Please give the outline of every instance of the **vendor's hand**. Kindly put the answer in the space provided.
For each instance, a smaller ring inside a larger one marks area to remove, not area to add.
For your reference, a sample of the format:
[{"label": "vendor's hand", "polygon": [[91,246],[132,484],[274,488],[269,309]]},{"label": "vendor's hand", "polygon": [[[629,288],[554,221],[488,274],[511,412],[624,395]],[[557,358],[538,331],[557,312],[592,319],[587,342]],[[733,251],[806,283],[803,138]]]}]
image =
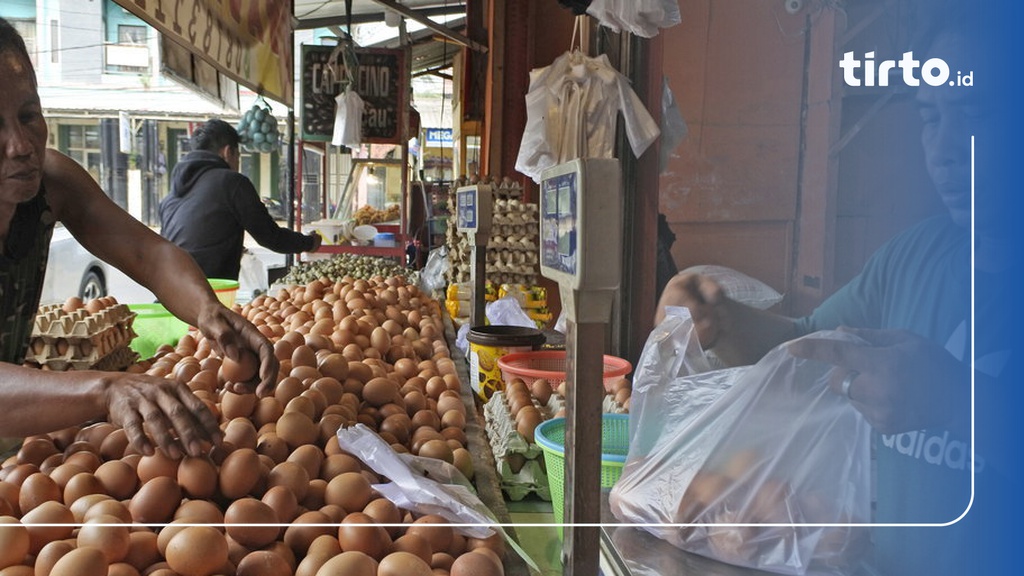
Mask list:
[{"label": "vendor's hand", "polygon": [[676,306],[688,308],[701,346],[706,350],[712,348],[717,342],[723,331],[725,323],[725,307],[728,300],[719,284],[708,276],[687,273],[674,277],[665,288],[659,303],[656,323],[660,323],[664,318],[664,306]]},{"label": "vendor's hand", "polygon": [[314,231],[307,235],[313,239],[313,245],[309,252],[315,252],[321,247],[323,238],[319,233]]},{"label": "vendor's hand", "polygon": [[273,345],[252,323],[233,311],[221,305],[206,306],[200,315],[198,326],[205,336],[215,341],[224,356],[238,362],[242,361],[243,349],[259,358],[258,381],[229,383],[226,388],[233,393],[256,393],[259,397],[272,393],[276,385],[279,366],[279,362],[274,353]]},{"label": "vendor's hand", "polygon": [[173,380],[139,374],[112,374],[104,390],[106,408],[110,422],[123,428],[131,445],[142,454],[150,455],[158,448],[173,459],[185,455],[200,456],[205,445],[221,443],[223,436],[217,420],[207,407],[187,386]]},{"label": "vendor's hand", "polygon": [[804,338],[787,345],[793,356],[821,361],[840,367],[830,381],[831,390],[842,395],[843,379],[852,375],[847,392],[854,407],[863,414],[870,424],[881,433],[890,434],[957,422],[959,413],[970,409],[970,370],[936,343],[906,331],[840,328],[864,339],[866,343]]}]

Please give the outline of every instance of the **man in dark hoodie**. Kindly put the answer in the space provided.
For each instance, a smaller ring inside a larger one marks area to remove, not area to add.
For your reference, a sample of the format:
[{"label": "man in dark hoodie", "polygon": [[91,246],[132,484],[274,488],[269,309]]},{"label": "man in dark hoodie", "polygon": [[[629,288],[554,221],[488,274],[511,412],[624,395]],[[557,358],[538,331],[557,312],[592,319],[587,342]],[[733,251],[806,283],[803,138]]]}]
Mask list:
[{"label": "man in dark hoodie", "polygon": [[211,119],[194,131],[190,141],[192,150],[175,166],[171,176],[171,194],[160,203],[161,235],[191,254],[208,278],[238,279],[245,231],[261,245],[278,253],[312,252],[319,248],[322,239],[316,232],[306,235],[277,226],[250,180],[238,172],[240,157],[238,132],[231,126],[220,119]]}]

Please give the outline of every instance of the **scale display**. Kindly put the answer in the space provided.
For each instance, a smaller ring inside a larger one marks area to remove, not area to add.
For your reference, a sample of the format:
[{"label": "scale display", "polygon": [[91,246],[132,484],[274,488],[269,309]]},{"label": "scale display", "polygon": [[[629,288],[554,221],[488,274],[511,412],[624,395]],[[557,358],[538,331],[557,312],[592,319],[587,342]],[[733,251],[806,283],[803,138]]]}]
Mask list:
[{"label": "scale display", "polygon": [[477,201],[477,191],[475,187],[458,189],[456,193],[457,203],[457,226],[459,231],[466,232],[471,232],[476,231],[479,226],[479,213]]},{"label": "scale display", "polygon": [[577,194],[580,183],[578,173],[574,171],[543,180],[541,194],[541,213],[543,221],[542,229],[544,234],[541,240],[541,260],[544,267],[570,275],[576,275],[578,263],[577,254],[577,230],[576,226],[578,217]]}]

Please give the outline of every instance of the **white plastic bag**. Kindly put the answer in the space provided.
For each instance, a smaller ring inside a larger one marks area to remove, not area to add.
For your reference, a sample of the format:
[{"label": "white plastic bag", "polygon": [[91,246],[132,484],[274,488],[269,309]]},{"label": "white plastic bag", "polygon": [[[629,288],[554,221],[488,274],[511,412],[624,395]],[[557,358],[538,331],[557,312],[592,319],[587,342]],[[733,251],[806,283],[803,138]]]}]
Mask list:
[{"label": "white plastic bag", "polygon": [[593,0],[588,8],[587,13],[599,20],[601,24],[617,32],[626,31],[642,37],[650,38],[658,34],[660,28],[667,28],[682,22],[677,0]]},{"label": "white plastic bag", "polygon": [[435,295],[440,292],[443,292],[447,284],[445,276],[450,268],[450,264],[448,258],[448,250],[447,246],[441,246],[430,251],[426,262],[420,274],[419,288],[428,294]]},{"label": "white plastic bag", "polygon": [[[870,427],[848,401],[827,387],[832,366],[791,356],[785,344],[777,347],[752,367],[714,371],[673,378],[688,361],[699,357],[693,350],[692,323],[685,319],[669,325],[670,316],[648,340],[633,383],[630,455],[610,498],[612,512],[622,522],[690,525],[644,528],[684,550],[740,566],[783,574],[842,573],[860,560],[868,544],[866,527],[811,526],[807,524],[862,524],[870,521]],[[845,332],[818,332],[814,338],[855,339]]]},{"label": "white plastic bag", "polygon": [[485,314],[490,325],[512,326],[531,328],[536,328],[537,325],[522,308],[517,300],[511,296],[507,296],[485,304]]},{"label": "white plastic bag", "polygon": [[331,143],[336,146],[357,147],[362,143],[362,119],[364,108],[364,101],[351,86],[336,97],[336,114],[333,135]]}]

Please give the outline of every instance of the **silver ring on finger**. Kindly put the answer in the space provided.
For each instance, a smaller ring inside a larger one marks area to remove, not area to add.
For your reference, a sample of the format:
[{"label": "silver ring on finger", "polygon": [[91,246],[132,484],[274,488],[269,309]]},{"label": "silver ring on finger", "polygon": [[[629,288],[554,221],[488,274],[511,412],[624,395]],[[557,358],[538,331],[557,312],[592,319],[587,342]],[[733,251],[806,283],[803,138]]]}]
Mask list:
[{"label": "silver ring on finger", "polygon": [[847,374],[842,381],[841,386],[841,394],[849,400],[853,401],[851,394],[851,386],[853,381],[858,377],[860,373],[855,370],[850,370]]}]

